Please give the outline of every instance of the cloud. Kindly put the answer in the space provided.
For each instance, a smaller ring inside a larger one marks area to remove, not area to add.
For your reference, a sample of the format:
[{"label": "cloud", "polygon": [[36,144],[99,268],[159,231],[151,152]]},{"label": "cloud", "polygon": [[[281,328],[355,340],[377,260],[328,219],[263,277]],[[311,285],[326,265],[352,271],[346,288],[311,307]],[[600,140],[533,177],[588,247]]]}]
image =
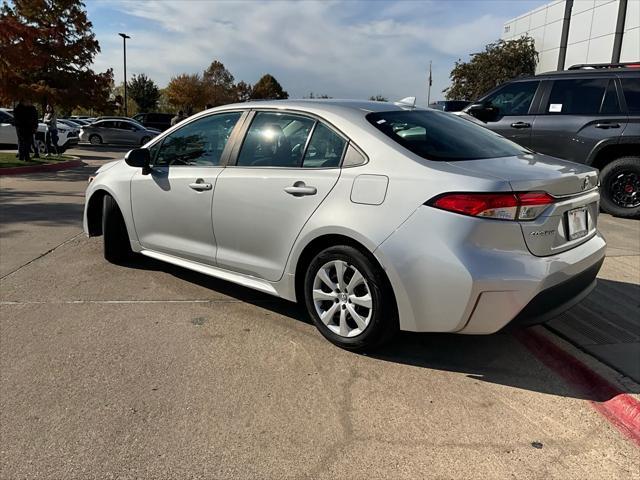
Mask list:
[{"label": "cloud", "polygon": [[[127,32],[133,38],[127,43],[128,73],[147,73],[161,85],[165,85],[171,77],[183,72],[201,72],[214,59],[219,59],[240,79],[253,83],[264,73],[272,73],[294,97],[312,92],[339,97],[364,98],[379,93],[393,99],[415,94],[423,103],[426,98],[426,73],[430,59],[434,61],[434,82],[431,99],[443,98],[440,92],[447,84],[447,77],[454,60],[476,51],[499,36],[505,17],[493,15],[456,15],[454,21],[442,22],[442,6],[440,2],[390,4],[375,2],[330,1],[326,2],[195,2],[183,0],[171,2],[161,1],[138,2],[120,1],[108,5],[131,19]],[[103,52],[96,61],[96,69],[114,68],[117,79],[121,79],[122,45],[116,34],[99,38]]]}]

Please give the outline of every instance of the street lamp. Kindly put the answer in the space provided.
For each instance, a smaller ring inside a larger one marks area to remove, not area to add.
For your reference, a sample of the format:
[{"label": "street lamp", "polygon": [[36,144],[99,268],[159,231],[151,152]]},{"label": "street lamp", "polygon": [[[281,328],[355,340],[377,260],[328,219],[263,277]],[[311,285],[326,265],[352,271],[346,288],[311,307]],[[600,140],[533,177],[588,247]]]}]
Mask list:
[{"label": "street lamp", "polygon": [[123,38],[123,42],[124,74],[124,110],[125,116],[128,116],[127,107],[127,85],[126,62],[126,40],[132,37],[124,33],[117,34]]}]

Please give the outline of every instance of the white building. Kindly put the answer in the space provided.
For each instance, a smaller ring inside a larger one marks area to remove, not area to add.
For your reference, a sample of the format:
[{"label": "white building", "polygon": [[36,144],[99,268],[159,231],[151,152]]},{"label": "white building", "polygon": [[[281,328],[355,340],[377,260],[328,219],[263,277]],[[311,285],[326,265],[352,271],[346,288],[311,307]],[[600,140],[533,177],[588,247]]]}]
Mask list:
[{"label": "white building", "polygon": [[539,53],[539,63],[535,73],[565,69],[575,64],[634,62],[640,61],[640,0],[556,0],[511,20],[504,25],[502,39],[507,40],[515,39],[527,34],[535,39],[536,49]]}]

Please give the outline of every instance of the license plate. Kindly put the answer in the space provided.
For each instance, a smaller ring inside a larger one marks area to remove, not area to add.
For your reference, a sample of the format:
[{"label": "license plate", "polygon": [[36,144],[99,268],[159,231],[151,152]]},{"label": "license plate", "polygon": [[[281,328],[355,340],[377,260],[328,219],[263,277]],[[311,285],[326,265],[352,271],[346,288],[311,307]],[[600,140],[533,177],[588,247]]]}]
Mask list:
[{"label": "license plate", "polygon": [[585,236],[588,232],[587,215],[587,208],[585,207],[575,209],[568,211],[568,225],[569,239],[572,240]]}]

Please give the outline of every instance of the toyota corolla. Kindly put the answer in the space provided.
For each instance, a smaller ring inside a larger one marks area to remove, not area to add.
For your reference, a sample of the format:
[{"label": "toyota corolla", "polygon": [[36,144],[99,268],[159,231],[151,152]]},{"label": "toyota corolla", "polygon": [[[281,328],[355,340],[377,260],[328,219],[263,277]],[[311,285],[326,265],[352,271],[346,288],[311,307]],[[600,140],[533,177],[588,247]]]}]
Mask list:
[{"label": "toyota corolla", "polygon": [[449,114],[405,104],[331,100],[269,101],[224,106],[192,116],[119,160],[101,167],[86,191],[84,229],[89,236],[103,235],[105,259],[119,264],[137,253],[303,304],[320,332],[330,341],[349,350],[369,349],[389,339],[397,331],[491,334],[511,325],[525,325],[546,321],[581,300],[592,289],[605,252],[605,241],[597,229],[599,200],[597,171],[586,166],[534,153],[490,131]]}]

